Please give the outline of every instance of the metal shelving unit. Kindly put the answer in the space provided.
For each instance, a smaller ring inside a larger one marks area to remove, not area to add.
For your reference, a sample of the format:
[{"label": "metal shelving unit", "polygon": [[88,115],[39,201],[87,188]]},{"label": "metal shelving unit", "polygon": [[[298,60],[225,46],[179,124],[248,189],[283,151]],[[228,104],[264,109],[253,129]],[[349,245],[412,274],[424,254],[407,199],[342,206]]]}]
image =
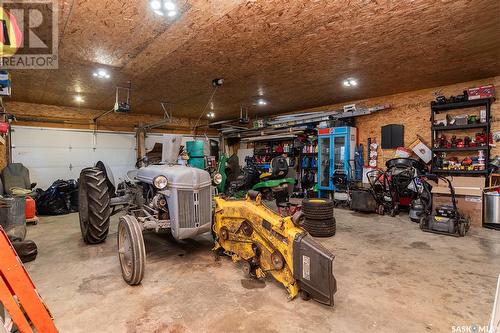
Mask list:
[{"label": "metal shelving unit", "polygon": [[[444,173],[452,175],[486,175],[488,172],[488,168],[490,157],[490,144],[488,139],[486,146],[469,147],[459,148],[435,148],[435,141],[439,132],[444,131],[455,131],[460,130],[482,128],[489,136],[491,123],[491,105],[494,101],[493,97],[486,99],[480,99],[454,103],[440,104],[431,105],[431,112],[432,150],[433,154],[432,161],[432,172],[437,173]],[[435,153],[446,152],[454,152],[477,151],[480,150],[485,151],[485,170],[475,170],[471,171],[459,170],[445,170],[436,168],[435,163],[436,158]],[[461,125],[438,126],[434,125],[435,115],[441,113],[453,110],[472,108],[473,107],[485,107],[487,121],[484,123],[480,123]]]}]

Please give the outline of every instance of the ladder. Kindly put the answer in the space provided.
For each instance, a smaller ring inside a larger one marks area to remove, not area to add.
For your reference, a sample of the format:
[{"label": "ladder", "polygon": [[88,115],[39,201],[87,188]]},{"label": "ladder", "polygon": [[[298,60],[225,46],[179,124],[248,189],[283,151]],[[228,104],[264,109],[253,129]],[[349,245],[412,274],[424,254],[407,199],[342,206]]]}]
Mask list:
[{"label": "ladder", "polygon": [[[0,227],[0,301],[3,306],[5,313],[21,333],[31,333],[35,332],[52,333],[59,332],[54,324],[51,314],[43,302],[34,285],[30,277],[14,249],[2,227]],[[10,328],[6,327],[6,323],[3,324],[0,316],[0,332],[10,332]],[[3,321],[7,322],[5,317]]]}]

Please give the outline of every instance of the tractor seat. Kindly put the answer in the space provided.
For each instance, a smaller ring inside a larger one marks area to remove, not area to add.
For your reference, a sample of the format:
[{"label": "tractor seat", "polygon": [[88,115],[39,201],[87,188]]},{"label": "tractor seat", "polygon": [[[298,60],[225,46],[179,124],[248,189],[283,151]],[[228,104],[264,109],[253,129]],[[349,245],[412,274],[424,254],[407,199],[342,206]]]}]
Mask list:
[{"label": "tractor seat", "polygon": [[12,195],[12,188],[18,188],[31,190],[37,185],[30,182],[29,170],[21,163],[11,163],[4,168],[1,174],[3,185],[4,190],[6,194]]},{"label": "tractor seat", "polygon": [[260,174],[260,178],[261,180],[268,179],[279,179],[284,178],[287,176],[288,172],[288,164],[285,157],[280,156],[273,158],[271,161],[271,165],[270,172]]}]

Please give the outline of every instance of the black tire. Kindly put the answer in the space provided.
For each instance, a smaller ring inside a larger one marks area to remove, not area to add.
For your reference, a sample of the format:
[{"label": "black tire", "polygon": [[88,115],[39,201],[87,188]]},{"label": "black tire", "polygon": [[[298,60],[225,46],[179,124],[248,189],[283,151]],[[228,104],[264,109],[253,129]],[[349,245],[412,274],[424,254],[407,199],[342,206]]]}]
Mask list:
[{"label": "black tire", "polygon": [[333,218],[334,214],[334,208],[335,204],[332,200],[328,199],[304,199],[302,202],[302,211],[306,219],[325,220],[329,220]]},{"label": "black tire", "polygon": [[427,217],[423,216],[424,217],[420,217],[419,224],[420,229],[423,230],[426,228]]},{"label": "black tire", "polygon": [[313,210],[329,208],[333,208],[334,207],[334,203],[331,199],[317,198],[307,198],[309,199],[304,199],[302,202],[302,208],[308,210],[308,209]]},{"label": "black tire", "polygon": [[306,219],[302,227],[314,237],[330,237],[335,235],[336,231],[336,222],[335,218],[331,218],[327,220],[311,220]]},{"label": "black tire", "polygon": [[467,229],[466,222],[464,221],[459,221],[458,224],[458,233],[460,237],[464,237],[466,235]]},{"label": "black tire", "polygon": [[334,217],[334,213],[333,210],[329,211],[319,211],[313,212],[305,210],[302,210],[306,219],[321,220],[328,220],[333,218]]},{"label": "black tire", "polygon": [[110,208],[110,197],[105,173],[99,169],[94,167],[83,169],[80,174],[79,185],[79,215],[81,231],[83,239],[87,244],[97,244],[105,241],[108,234],[109,229],[111,209]]},{"label": "black tire", "polygon": [[136,285],[140,283],[144,276],[146,261],[146,257],[145,246],[141,227],[135,217],[129,215],[125,215],[120,218],[118,226],[118,251],[122,276],[126,283],[130,285]]},{"label": "black tire", "polygon": [[309,301],[311,298],[310,294],[307,292],[303,290],[300,290],[299,293],[299,297],[303,300],[305,301]]}]

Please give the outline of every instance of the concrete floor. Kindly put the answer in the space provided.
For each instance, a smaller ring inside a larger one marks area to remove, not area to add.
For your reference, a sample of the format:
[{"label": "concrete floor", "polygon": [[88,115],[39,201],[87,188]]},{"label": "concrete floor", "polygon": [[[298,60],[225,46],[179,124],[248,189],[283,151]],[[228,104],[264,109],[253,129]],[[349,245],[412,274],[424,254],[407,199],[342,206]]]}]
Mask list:
[{"label": "concrete floor", "polygon": [[338,283],[335,308],[326,307],[312,301],[306,302],[300,299],[288,301],[283,287],[270,279],[263,282],[246,279],[238,266],[226,258],[216,262],[210,251],[212,244],[208,237],[180,244],[174,243],[168,236],[146,235],[147,269],[142,285],[132,288],[122,281],[116,249],[116,216],[113,221],[109,238],[103,245],[85,246],[81,239],[77,215],[42,217],[38,225],[29,227],[28,237],[36,241],[39,248],[39,257],[26,266],[53,315],[60,332],[354,332],[451,332],[453,325],[487,325],[492,309],[493,297],[500,268],[500,231],[474,228],[464,239],[424,233],[404,215],[395,218],[336,210],[338,235],[320,241],[335,254],[335,273]]}]

